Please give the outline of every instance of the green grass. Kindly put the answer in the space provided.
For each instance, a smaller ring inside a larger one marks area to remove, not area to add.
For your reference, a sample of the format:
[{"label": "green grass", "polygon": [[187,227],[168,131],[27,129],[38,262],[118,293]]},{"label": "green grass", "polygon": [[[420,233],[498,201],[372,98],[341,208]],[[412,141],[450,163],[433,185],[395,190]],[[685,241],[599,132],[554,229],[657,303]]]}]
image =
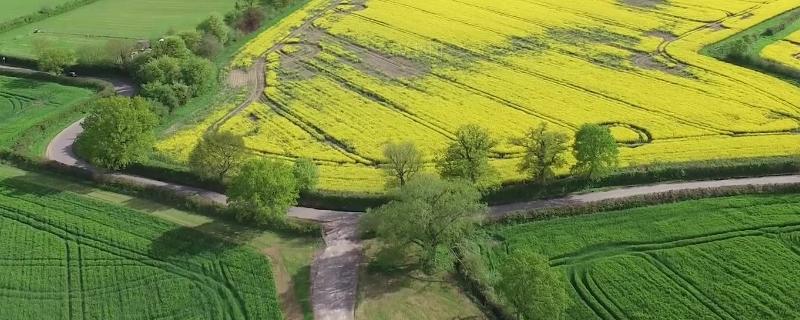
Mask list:
[{"label": "green grass", "polygon": [[[40,189],[69,191],[53,192],[54,195],[70,197],[76,203],[88,204],[114,208],[114,212],[124,212],[124,217],[114,214],[103,218],[102,222],[121,230],[130,230],[132,226],[151,226],[146,228],[155,228],[149,234],[161,232],[165,234],[176,233],[180,235],[186,233],[193,239],[200,237],[200,245],[222,243],[220,239],[226,240],[229,245],[225,246],[221,259],[228,256],[228,246],[234,253],[262,262],[263,255],[268,255],[272,263],[272,269],[284,313],[288,316],[311,318],[311,309],[309,301],[309,267],[314,253],[321,244],[318,238],[299,237],[263,230],[253,229],[180,210],[124,195],[96,189],[77,183],[49,176],[24,171],[14,168],[0,165],[0,186],[9,181],[13,183],[35,185]],[[167,251],[192,247],[182,239],[176,239],[174,245],[162,243]],[[170,262],[173,258],[194,263],[194,259],[207,259],[208,255],[201,251],[198,257],[179,255],[167,257]],[[270,274],[265,274],[263,278],[246,278],[242,283],[263,284],[266,280],[272,287]],[[262,291],[259,298],[253,298],[260,304],[269,304],[269,296],[275,293]],[[201,264],[210,265],[206,260],[202,260]],[[248,287],[249,292],[260,292]],[[142,313],[131,313],[136,316]]]},{"label": "green grass", "polygon": [[[0,51],[4,54],[31,58],[33,40],[39,38],[48,38],[66,47],[77,49],[87,46],[104,44],[109,38],[148,39],[159,37],[170,29],[179,30],[193,29],[196,25],[213,12],[224,14],[233,9],[235,1],[231,0],[102,0],[62,14],[0,34]],[[19,2],[15,0],[0,0],[0,5]],[[32,33],[38,29],[41,33]]]},{"label": "green grass", "polygon": [[8,148],[12,146],[18,134],[46,119],[50,118],[68,110],[70,106],[87,99],[93,95],[92,91],[85,89],[60,85],[46,82],[0,76],[0,148]]},{"label": "green grass", "polygon": [[[427,276],[415,269],[387,270],[365,266],[360,270],[356,311],[356,319],[385,320],[400,320],[409,319],[428,320],[451,319],[470,319],[475,320],[486,319],[484,314],[458,286],[450,274],[444,273],[433,276]],[[381,246],[375,240],[368,240],[364,242],[365,261],[374,261],[379,254]]]},{"label": "green grass", "polygon": [[51,8],[69,1],[70,0],[27,0],[23,1],[9,0],[1,0],[0,5],[2,5],[2,11],[0,11],[0,23],[4,22],[11,19],[23,16],[37,12],[41,9],[47,7],[51,7]]},{"label": "green grass", "polygon": [[736,34],[722,41],[707,46],[702,49],[701,53],[721,60],[730,62],[740,66],[771,75],[793,84],[800,86],[800,71],[763,58],[760,53],[769,45],[782,40],[800,29],[800,8],[795,8]]},{"label": "green grass", "polygon": [[514,225],[489,227],[490,236],[482,244],[484,262],[490,269],[498,265],[506,254],[518,248],[532,248],[548,256],[552,265],[563,272],[566,286],[573,299],[567,319],[699,319],[712,318],[735,319],[792,319],[800,317],[794,302],[800,299],[800,271],[796,267],[800,262],[800,195],[754,195],[703,200]]}]

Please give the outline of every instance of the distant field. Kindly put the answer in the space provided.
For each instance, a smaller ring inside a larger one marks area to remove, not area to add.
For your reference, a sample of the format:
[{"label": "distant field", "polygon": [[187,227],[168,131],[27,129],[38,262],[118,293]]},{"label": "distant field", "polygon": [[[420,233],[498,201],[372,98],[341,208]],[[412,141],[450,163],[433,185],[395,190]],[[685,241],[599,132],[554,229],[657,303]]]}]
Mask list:
[{"label": "distant field", "polygon": [[[351,0],[319,15],[304,15],[315,19],[298,36],[286,39],[278,26],[242,49],[241,60],[265,54],[277,40],[278,48],[268,55],[265,98],[218,127],[245,136],[246,148],[270,158],[314,158],[321,166],[321,189],[339,191],[382,192],[386,177],[377,169],[386,162],[381,149],[389,141],[412,140],[424,152],[429,163],[451,141],[460,125],[477,124],[488,129],[498,142],[491,159],[507,183],[525,179],[515,170],[522,156],[522,149],[509,142],[530,127],[546,121],[552,128],[570,134],[585,122],[608,125],[622,147],[620,160],[623,166],[657,163],[755,157],[783,156],[799,152],[800,147],[800,89],[772,76],[739,67],[702,54],[700,50],[798,7],[797,0],[632,1],[612,0],[576,1],[550,0],[517,0],[495,1],[473,0]],[[186,135],[178,134],[179,139],[163,141],[157,148],[178,163],[185,160],[189,150]],[[324,0],[312,2],[318,9],[335,2]],[[298,26],[296,19],[288,19],[285,26]],[[194,133],[195,141],[202,136],[203,129]]]},{"label": "distant field", "polygon": [[[89,45],[101,45],[111,38],[146,39],[154,38],[162,35],[170,29],[178,30],[193,29],[195,25],[214,12],[223,14],[233,9],[235,0],[138,0],[134,1],[120,0],[102,0],[51,18],[0,34],[0,53],[4,54],[28,57],[32,55],[32,43],[34,39],[41,38],[51,39],[59,44],[76,49]],[[14,0],[0,0],[0,5],[18,2]],[[32,33],[38,29],[41,33]]]},{"label": "distant field", "polygon": [[[0,247],[0,310],[0,319],[47,319],[281,319],[271,266],[264,256],[230,243],[223,242],[191,228],[180,227],[131,209],[44,187],[27,181],[27,176],[19,176],[12,170],[0,166]],[[148,202],[132,199],[127,206],[142,206]],[[73,187],[75,192],[92,191]]]},{"label": "distant field", "polygon": [[550,264],[561,270],[573,303],[568,312],[568,319],[797,319],[800,315],[796,302],[800,297],[800,208],[800,195],[778,195],[774,196],[742,196],[694,201],[599,214],[490,228],[491,239],[482,245],[487,266],[497,266],[506,254],[517,248],[532,248],[550,257]]},{"label": "distant field", "polygon": [[43,120],[58,114],[71,105],[88,98],[93,94],[91,90],[65,86],[46,82],[0,76],[0,148],[6,148],[12,145],[16,136],[22,131],[31,127]]},{"label": "distant field", "polygon": [[70,0],[26,0],[22,1],[14,0],[0,0],[0,6],[2,6],[2,10],[0,10],[0,23],[15,18],[34,13],[45,7],[53,7],[69,1]]}]

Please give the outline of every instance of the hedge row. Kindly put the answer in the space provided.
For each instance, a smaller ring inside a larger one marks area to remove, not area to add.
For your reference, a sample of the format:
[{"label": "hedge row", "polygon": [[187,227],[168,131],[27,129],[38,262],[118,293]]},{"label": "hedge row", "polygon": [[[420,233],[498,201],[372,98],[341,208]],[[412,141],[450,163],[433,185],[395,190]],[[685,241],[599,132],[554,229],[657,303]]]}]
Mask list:
[{"label": "hedge row", "polygon": [[[487,195],[484,200],[491,205],[497,205],[558,197],[592,188],[597,188],[645,184],[669,181],[683,181],[719,179],[787,174],[800,172],[800,159],[792,157],[760,158],[648,165],[629,168],[616,172],[602,180],[593,182],[579,177],[566,176],[544,186],[530,183],[509,184]],[[303,194],[298,202],[301,206],[321,209],[347,211],[364,211],[369,208],[379,206],[388,202],[388,197],[378,194],[320,191]],[[170,168],[159,165],[138,164],[127,168],[125,172],[158,180],[225,193],[225,185],[217,180],[204,179],[189,171],[178,167]]]},{"label": "hedge row", "polygon": [[[145,199],[166,205],[239,224],[232,213],[226,206],[198,196],[192,196],[167,188],[140,184],[127,179],[117,178],[113,176],[63,164],[53,161],[37,159],[6,150],[0,150],[0,162],[4,162],[28,171],[49,174],[54,174],[60,177],[101,189]],[[317,224],[300,221],[288,220],[279,225],[256,226],[274,231],[290,233],[296,235],[320,235],[321,229]]]},{"label": "hedge row", "polygon": [[486,198],[487,202],[492,205],[504,204],[556,197],[592,188],[598,188],[618,186],[637,185],[670,181],[706,180],[787,174],[800,172],[800,159],[795,157],[779,157],[775,158],[762,158],[740,159],[650,165],[627,168],[617,172],[599,181],[592,182],[586,179],[575,177],[563,177],[545,186],[528,183],[513,184],[504,186],[499,190],[490,194]]}]

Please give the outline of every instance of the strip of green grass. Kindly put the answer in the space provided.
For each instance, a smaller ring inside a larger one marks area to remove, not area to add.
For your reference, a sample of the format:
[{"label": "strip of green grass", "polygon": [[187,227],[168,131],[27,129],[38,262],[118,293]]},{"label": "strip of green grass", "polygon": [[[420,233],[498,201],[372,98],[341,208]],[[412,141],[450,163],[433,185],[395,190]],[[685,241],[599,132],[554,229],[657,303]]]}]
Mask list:
[{"label": "strip of green grass", "polygon": [[783,39],[800,29],[800,7],[772,18],[717,43],[708,46],[702,49],[701,53],[712,57],[772,75],[800,86],[800,70],[795,70],[765,59],[761,57],[761,53],[765,47]]}]

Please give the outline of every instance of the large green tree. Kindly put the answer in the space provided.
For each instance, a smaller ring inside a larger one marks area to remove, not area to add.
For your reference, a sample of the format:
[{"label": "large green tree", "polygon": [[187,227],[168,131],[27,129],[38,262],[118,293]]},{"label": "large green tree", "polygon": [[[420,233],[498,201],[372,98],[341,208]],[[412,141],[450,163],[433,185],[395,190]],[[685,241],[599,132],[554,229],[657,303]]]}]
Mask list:
[{"label": "large green tree", "polygon": [[422,153],[416,147],[413,142],[393,143],[386,144],[383,153],[387,163],[384,168],[388,174],[394,179],[393,183],[403,186],[417,174],[421,171],[424,165]]},{"label": "large green tree", "polygon": [[245,155],[243,151],[245,147],[243,138],[229,132],[211,132],[206,134],[190,155],[188,164],[192,171],[202,177],[209,179],[215,179],[222,181],[238,167],[243,163]]},{"label": "large green tree", "polygon": [[464,179],[470,181],[481,189],[489,189],[497,184],[497,176],[496,172],[489,163],[489,158],[492,148],[497,145],[486,129],[476,125],[466,125],[457,130],[455,139],[446,149],[438,161],[437,166],[442,177],[453,179]]},{"label": "large green tree", "polygon": [[455,244],[478,225],[486,215],[487,207],[481,201],[480,191],[464,180],[450,181],[426,175],[419,175],[403,186],[390,193],[391,202],[381,207],[368,210],[363,222],[366,229],[373,231],[380,240],[389,247],[402,248],[412,245],[418,249],[417,261],[424,271],[429,272],[435,271],[442,261],[451,261],[445,258],[452,258],[452,249]]},{"label": "large green tree", "polygon": [[215,37],[223,44],[227,43],[229,38],[230,28],[226,24],[223,17],[217,14],[213,14],[198,25],[197,30],[198,30],[206,34],[212,35]]},{"label": "large green tree", "polygon": [[525,154],[518,168],[520,172],[526,174],[537,182],[544,183],[555,177],[556,170],[567,164],[566,155],[569,139],[566,134],[549,130],[546,123],[542,123],[538,127],[530,129],[522,138],[513,139],[512,143],[525,148]]},{"label": "large green tree", "polygon": [[228,190],[229,204],[240,221],[254,221],[260,223],[265,223],[281,221],[285,218],[289,209],[296,204],[299,197],[299,189],[293,173],[292,167],[285,163],[266,159],[255,159],[246,163],[231,180]]},{"label": "large green tree", "polygon": [[39,69],[45,72],[56,74],[61,74],[66,67],[73,65],[77,62],[77,58],[75,52],[69,49],[59,46],[51,41],[41,40],[34,41],[34,49],[37,59]]},{"label": "large green tree", "polygon": [[563,319],[569,300],[563,281],[563,276],[557,271],[550,267],[547,258],[529,249],[524,249],[510,253],[508,257],[498,264],[500,279],[496,287],[502,295],[515,309],[519,318],[527,320],[554,320]]},{"label": "large green tree", "polygon": [[603,178],[615,170],[618,165],[618,159],[619,153],[616,141],[607,127],[595,124],[586,124],[580,127],[575,137],[574,155],[577,161],[576,165],[572,168],[574,173],[586,176],[592,180],[597,180]]},{"label": "large green tree", "polygon": [[154,114],[152,105],[147,101],[141,98],[110,97],[98,100],[95,104],[93,111],[88,115],[83,123],[84,132],[80,135],[77,146],[82,154],[93,164],[105,168],[115,170],[120,169],[145,158],[155,142],[154,129],[158,123],[158,117]]}]

